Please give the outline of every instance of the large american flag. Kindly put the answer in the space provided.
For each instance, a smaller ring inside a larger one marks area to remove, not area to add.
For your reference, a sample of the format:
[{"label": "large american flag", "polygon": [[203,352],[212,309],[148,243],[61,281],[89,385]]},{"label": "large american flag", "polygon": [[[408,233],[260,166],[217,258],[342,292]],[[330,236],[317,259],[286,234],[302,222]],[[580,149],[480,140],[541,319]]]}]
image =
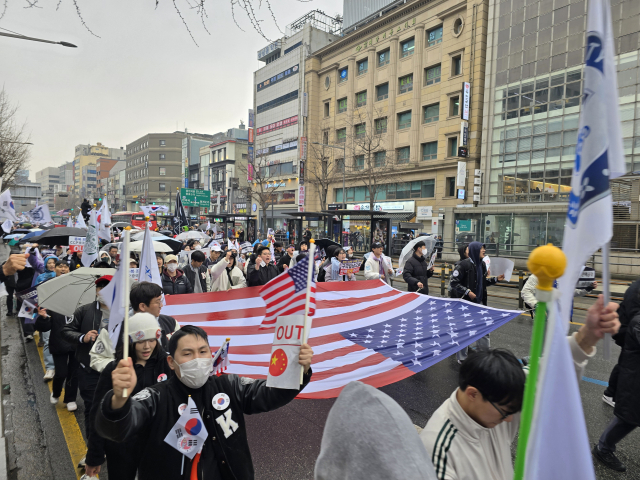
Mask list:
[{"label": "large american flag", "polygon": [[[356,380],[378,387],[399,381],[425,369],[465,347],[519,315],[519,311],[501,310],[471,303],[463,300],[433,297],[396,290],[380,280],[326,283],[317,284],[317,307],[308,342],[314,351],[312,380],[298,398],[336,398],[347,383]],[[254,378],[266,379],[273,340],[273,331],[259,329],[265,313],[265,304],[258,292],[259,286],[220,292],[166,296],[167,304],[161,313],[173,316],[181,325],[190,324],[200,326],[207,332],[212,350],[217,351],[227,338],[232,338],[229,353],[230,364],[226,372]]]},{"label": "large american flag", "polygon": [[[275,326],[278,316],[292,315],[301,312],[305,310],[309,260],[307,256],[291,268],[276,277],[260,288],[259,292],[266,305],[266,309],[264,319],[261,324],[261,328],[270,328]],[[309,315],[314,315],[316,306],[316,284],[313,280],[312,274]]]}]

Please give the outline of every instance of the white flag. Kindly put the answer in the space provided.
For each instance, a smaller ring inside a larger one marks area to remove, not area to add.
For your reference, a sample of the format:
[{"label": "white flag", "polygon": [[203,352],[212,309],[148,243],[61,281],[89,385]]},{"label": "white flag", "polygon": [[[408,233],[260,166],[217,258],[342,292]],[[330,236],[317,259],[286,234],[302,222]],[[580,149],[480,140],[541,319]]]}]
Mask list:
[{"label": "white flag", "polygon": [[97,220],[96,222],[97,213],[94,209],[89,212],[89,224],[87,230],[87,234],[82,257],[82,265],[86,267],[90,267],[91,263],[98,258],[98,252],[99,248],[97,228]]},{"label": "white flag", "polygon": [[566,336],[566,330],[559,314],[557,301],[548,302],[549,312],[548,325],[544,352],[541,360],[534,412],[525,460],[525,480],[546,480],[554,478],[566,480],[596,480],[576,371]]},{"label": "white flag", "polygon": [[298,362],[304,326],[304,315],[289,315],[277,317],[277,321],[275,327],[274,338],[270,360],[266,386],[270,387],[299,390],[300,386],[300,378],[302,366]]},{"label": "white flag", "polygon": [[158,212],[161,212],[168,213],[169,211],[168,207],[163,205],[152,205],[148,206],[142,206],[140,207],[143,212],[145,216],[149,216]]},{"label": "white flag", "polygon": [[583,266],[594,252],[610,241],[613,231],[612,197],[608,180],[623,175],[626,169],[623,150],[618,107],[618,94],[611,19],[609,2],[605,0],[590,0],[588,9],[587,34],[585,59],[583,104],[581,109],[575,160],[567,217],[564,231],[563,250],[567,258],[565,273],[558,281],[559,288],[563,294],[560,303],[560,311],[565,323],[565,332],[568,328],[574,289]]},{"label": "white flag", "polygon": [[81,213],[76,217],[76,221],[75,228],[87,228],[87,226],[84,219],[82,214]]},{"label": "white flag", "polygon": [[2,228],[5,233],[10,233],[13,225],[12,221],[9,219],[6,220],[6,221],[2,223]]},{"label": "white flag", "polygon": [[39,205],[25,213],[28,218],[33,222],[39,224],[41,223],[52,222],[52,219],[47,204],[42,204],[44,205]]},{"label": "white flag", "polygon": [[72,227],[74,226],[73,221],[71,216],[69,216],[68,219],[67,223],[67,227]]},{"label": "white flag", "polygon": [[[182,412],[180,417],[165,437],[164,441],[184,455],[192,459],[196,454],[200,452],[204,443],[208,436],[208,432],[206,428],[196,405],[191,396],[189,396],[187,406]],[[232,418],[232,410],[228,407],[225,412],[220,416],[223,417],[222,423],[216,419],[226,433],[230,428],[232,434],[239,426]],[[215,401],[216,397],[223,396],[227,398],[222,400],[230,403],[226,394],[217,394],[213,400]],[[216,408],[218,404],[214,404],[214,408]]]},{"label": "white flag", "polygon": [[[125,285],[128,283],[125,277],[129,275],[129,264],[125,261],[121,261],[111,282],[101,290],[99,294],[105,304],[110,310],[108,329],[111,342],[113,346],[117,345],[118,340],[125,313],[124,307],[125,303],[125,295],[129,295],[129,292],[125,291]],[[129,252],[128,241],[128,236],[123,234],[123,242],[121,246],[121,251],[123,255]],[[86,256],[86,246],[85,248],[85,254]]]},{"label": "white flag", "polygon": [[214,238],[216,238],[217,230],[217,225],[218,224],[214,223],[213,230],[213,234]]},{"label": "white flag", "polygon": [[111,232],[109,227],[111,224],[111,215],[105,198],[99,211],[98,212],[98,238],[104,239],[108,242],[112,241],[111,240]]},{"label": "white flag", "polygon": [[9,190],[7,188],[0,196],[0,217],[9,219],[13,221],[18,221],[15,210],[11,195]]},{"label": "white flag", "polygon": [[211,226],[210,221],[208,221],[207,226],[207,231],[211,230]]},{"label": "white flag", "polygon": [[228,241],[228,250],[232,250],[237,248],[235,246],[229,239]]},{"label": "white flag", "polygon": [[153,246],[153,242],[148,224],[147,224],[144,235],[139,267],[139,276],[138,281],[141,282],[145,281],[156,284],[162,288],[162,283],[158,269],[155,251]]}]

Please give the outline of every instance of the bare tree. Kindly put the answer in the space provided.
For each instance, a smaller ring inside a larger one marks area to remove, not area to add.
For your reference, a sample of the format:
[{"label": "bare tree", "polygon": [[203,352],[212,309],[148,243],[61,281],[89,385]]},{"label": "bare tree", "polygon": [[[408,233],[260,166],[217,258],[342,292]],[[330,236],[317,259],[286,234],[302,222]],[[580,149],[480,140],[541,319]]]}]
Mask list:
[{"label": "bare tree", "polygon": [[26,131],[26,122],[20,124],[17,118],[18,109],[18,105],[12,105],[5,90],[3,88],[0,92],[0,176],[2,179],[2,189],[6,189],[13,186],[17,171],[28,168],[30,156],[29,142],[30,138]]},{"label": "bare tree", "polygon": [[[332,184],[342,181],[343,173],[343,163],[342,154],[338,149],[322,146],[330,143],[329,140],[328,130],[323,128],[321,133],[319,132],[309,138],[308,156],[305,168],[306,170],[306,182],[314,187],[318,193],[320,201],[320,210],[326,210],[329,190]],[[313,144],[318,142],[320,145]]]}]

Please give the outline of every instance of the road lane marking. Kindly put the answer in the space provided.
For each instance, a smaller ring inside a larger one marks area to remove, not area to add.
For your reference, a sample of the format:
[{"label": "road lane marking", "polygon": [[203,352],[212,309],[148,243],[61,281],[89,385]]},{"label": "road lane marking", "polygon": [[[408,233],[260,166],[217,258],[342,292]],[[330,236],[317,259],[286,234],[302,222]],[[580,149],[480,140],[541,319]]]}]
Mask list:
[{"label": "road lane marking", "polygon": [[599,385],[606,387],[608,387],[608,382],[600,380],[587,377],[583,376],[581,380],[585,381]]},{"label": "road lane marking", "polygon": [[[55,407],[65,439],[68,449],[73,468],[76,473],[76,479],[79,480],[83,473],[83,471],[77,467],[78,462],[86,455],[87,448],[83,438],[82,433],[73,412],[68,412],[65,405],[60,400]],[[40,357],[42,367],[44,372],[46,372],[46,368],[44,363],[43,348],[37,347],[38,353]],[[52,392],[52,381],[47,382],[50,393]],[[59,398],[64,399],[64,388]]]}]

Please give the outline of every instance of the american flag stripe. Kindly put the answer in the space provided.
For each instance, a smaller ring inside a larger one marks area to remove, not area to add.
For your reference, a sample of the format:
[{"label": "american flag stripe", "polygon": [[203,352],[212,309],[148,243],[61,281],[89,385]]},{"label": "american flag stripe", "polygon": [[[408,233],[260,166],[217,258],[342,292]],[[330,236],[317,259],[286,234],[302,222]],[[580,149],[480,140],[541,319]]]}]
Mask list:
[{"label": "american flag stripe", "polygon": [[[317,310],[312,320],[309,342],[314,351],[312,381],[298,398],[331,398],[337,396],[347,383],[356,379],[377,387],[401,380],[442,359],[514,317],[520,313],[473,305],[460,300],[440,299],[396,290],[379,280],[367,281],[316,284]],[[169,296],[162,313],[174,316],[181,325],[191,324],[203,327],[207,333],[212,350],[217,350],[227,337],[232,337],[229,352],[230,365],[226,372],[257,378],[266,378],[273,339],[273,330],[260,329],[265,313],[265,305],[256,287],[223,292]],[[414,355],[418,365],[412,364],[406,356]]]}]

